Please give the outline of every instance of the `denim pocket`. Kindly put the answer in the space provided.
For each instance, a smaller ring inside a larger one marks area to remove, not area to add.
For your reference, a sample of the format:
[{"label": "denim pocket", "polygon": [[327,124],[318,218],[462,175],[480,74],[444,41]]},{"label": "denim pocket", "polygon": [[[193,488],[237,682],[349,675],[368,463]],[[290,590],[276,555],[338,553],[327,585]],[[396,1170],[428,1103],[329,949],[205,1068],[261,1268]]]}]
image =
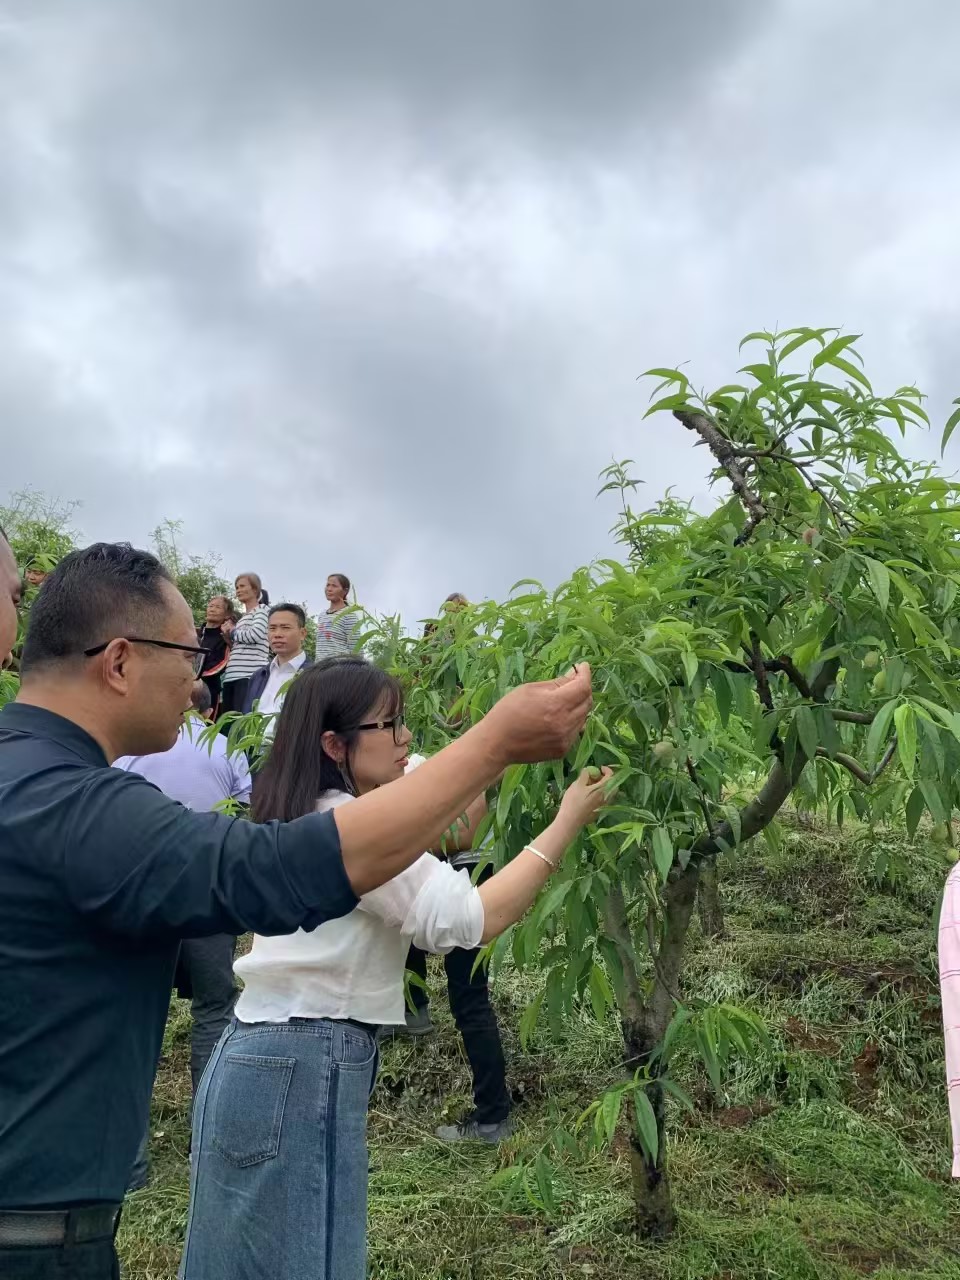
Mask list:
[{"label": "denim pocket", "polygon": [[274,1158],[278,1154],[284,1108],[296,1060],[292,1057],[262,1056],[224,1052],[218,1073],[219,1079],[213,1119],[213,1147],[230,1163],[241,1168]]},{"label": "denim pocket", "polygon": [[377,1043],[374,1035],[346,1024],[334,1024],[333,1047],[333,1060],[338,1070],[369,1071],[377,1056]]}]

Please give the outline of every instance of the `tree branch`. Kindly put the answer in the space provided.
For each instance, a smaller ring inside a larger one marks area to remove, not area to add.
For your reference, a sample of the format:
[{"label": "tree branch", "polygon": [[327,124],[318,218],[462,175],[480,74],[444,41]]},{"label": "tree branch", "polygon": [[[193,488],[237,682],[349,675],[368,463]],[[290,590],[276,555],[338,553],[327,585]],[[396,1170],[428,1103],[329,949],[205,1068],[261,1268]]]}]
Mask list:
[{"label": "tree branch", "polygon": [[[732,824],[727,819],[718,827],[701,835],[692,847],[688,868],[718,854],[724,845],[730,847],[744,842],[760,832],[771,823],[796,786],[808,758],[799,743],[790,766],[779,758],[774,762],[758,795],[739,810],[739,831],[735,834]],[[810,689],[812,701],[821,701],[836,678],[841,659],[834,657],[824,662]],[[679,880],[680,874],[676,865],[669,875]]]},{"label": "tree branch", "polygon": [[713,824],[708,805],[707,798],[701,783],[694,761],[689,755],[686,760],[687,772],[698,792],[700,804],[707,830],[713,833]]},{"label": "tree branch", "polygon": [[897,739],[895,735],[874,770],[868,770],[853,757],[839,752],[832,756],[823,748],[818,748],[816,754],[818,758],[830,759],[844,768],[865,786],[869,787],[874,783],[889,765],[893,758],[897,748]]},{"label": "tree branch", "polygon": [[864,725],[869,725],[873,723],[874,717],[874,713],[850,711],[838,708],[828,708],[834,720],[842,722]]},{"label": "tree branch", "polygon": [[794,664],[790,655],[782,655],[779,661],[780,665],[779,669],[786,675],[788,679],[798,690],[803,698],[810,700],[812,695],[809,685],[804,676]]},{"label": "tree branch", "polygon": [[774,445],[770,449],[764,450],[745,448],[732,448],[735,457],[757,460],[761,459],[785,462],[791,465],[799,471],[809,488],[819,496],[831,512],[838,526],[847,532],[853,532],[854,528],[850,521],[816,480],[812,479],[809,473],[810,463],[801,462],[789,454],[777,451],[778,446]]},{"label": "tree branch", "polygon": [[713,419],[701,410],[674,409],[674,416],[688,429],[697,433],[708,447],[729,478],[733,489],[747,513],[747,521],[735,540],[735,545],[742,545],[746,543],[759,523],[766,517],[767,512],[759,496],[749,487],[743,469],[738,460],[738,452]]}]

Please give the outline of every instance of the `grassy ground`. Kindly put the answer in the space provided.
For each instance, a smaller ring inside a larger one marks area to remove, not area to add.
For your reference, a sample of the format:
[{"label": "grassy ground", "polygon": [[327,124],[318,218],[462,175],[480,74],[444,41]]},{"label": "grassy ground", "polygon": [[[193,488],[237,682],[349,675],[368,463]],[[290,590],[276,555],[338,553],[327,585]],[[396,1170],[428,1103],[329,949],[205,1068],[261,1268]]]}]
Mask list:
[{"label": "grassy ground", "polygon": [[[716,944],[695,936],[686,980],[689,990],[753,1007],[767,1018],[775,1045],[761,1062],[739,1065],[723,1097],[713,1098],[694,1062],[679,1064],[679,1077],[701,1105],[696,1117],[673,1116],[670,1168],[679,1210],[678,1231],[666,1245],[643,1245],[629,1231],[629,1190],[625,1155],[618,1141],[612,1153],[566,1160],[556,1173],[560,1212],[548,1219],[521,1196],[509,1202],[489,1188],[490,1176],[546,1133],[555,1116],[569,1123],[603,1087],[617,1080],[617,1029],[582,1017],[558,1039],[543,1030],[525,1055],[515,1039],[519,1016],[533,990],[531,977],[504,971],[497,984],[517,1105],[518,1132],[507,1150],[448,1148],[430,1136],[436,1123],[467,1108],[469,1078],[437,978],[433,982],[438,1036],[387,1049],[371,1115],[371,1271],[380,1280],[572,1279],[689,1280],[846,1280],[869,1275],[881,1280],[960,1280],[960,1199],[951,1182],[933,921],[946,864],[938,851],[922,843],[912,850],[891,837],[863,860],[854,841],[827,833],[796,830],[778,856],[745,851],[724,870],[729,938]],[[187,1010],[178,1004],[172,1011],[154,1102],[152,1186],[129,1199],[120,1243],[128,1280],[172,1280],[176,1271],[187,1205],[185,1112],[189,1091]]]}]

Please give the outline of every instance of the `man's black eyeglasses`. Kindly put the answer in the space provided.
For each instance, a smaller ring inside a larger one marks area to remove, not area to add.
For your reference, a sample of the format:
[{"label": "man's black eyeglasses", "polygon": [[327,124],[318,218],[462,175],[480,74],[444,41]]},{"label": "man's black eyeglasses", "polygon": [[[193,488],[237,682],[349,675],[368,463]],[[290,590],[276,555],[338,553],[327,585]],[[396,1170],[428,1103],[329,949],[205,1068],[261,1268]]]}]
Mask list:
[{"label": "man's black eyeglasses", "polygon": [[405,723],[404,714],[400,713],[390,719],[357,725],[354,729],[355,732],[372,731],[381,731],[387,729],[392,729],[394,741],[399,746],[400,738]]},{"label": "man's black eyeglasses", "polygon": [[[194,675],[199,676],[203,668],[207,656],[208,650],[167,641],[131,636],[120,637],[131,644],[145,644],[161,648],[176,650],[192,654]],[[91,657],[103,652],[112,641],[108,641],[83,651],[85,657]]]}]

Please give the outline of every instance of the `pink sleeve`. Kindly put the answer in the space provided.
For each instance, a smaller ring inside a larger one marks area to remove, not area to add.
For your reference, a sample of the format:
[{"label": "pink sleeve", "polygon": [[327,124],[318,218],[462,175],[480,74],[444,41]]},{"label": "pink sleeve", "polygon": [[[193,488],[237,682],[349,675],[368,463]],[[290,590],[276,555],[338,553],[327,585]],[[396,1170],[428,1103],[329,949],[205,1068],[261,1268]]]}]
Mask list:
[{"label": "pink sleeve", "polygon": [[950,873],[946,883],[940,917],[938,943],[941,993],[944,1028],[947,1084],[953,1147],[952,1176],[960,1179],[960,863]]}]

